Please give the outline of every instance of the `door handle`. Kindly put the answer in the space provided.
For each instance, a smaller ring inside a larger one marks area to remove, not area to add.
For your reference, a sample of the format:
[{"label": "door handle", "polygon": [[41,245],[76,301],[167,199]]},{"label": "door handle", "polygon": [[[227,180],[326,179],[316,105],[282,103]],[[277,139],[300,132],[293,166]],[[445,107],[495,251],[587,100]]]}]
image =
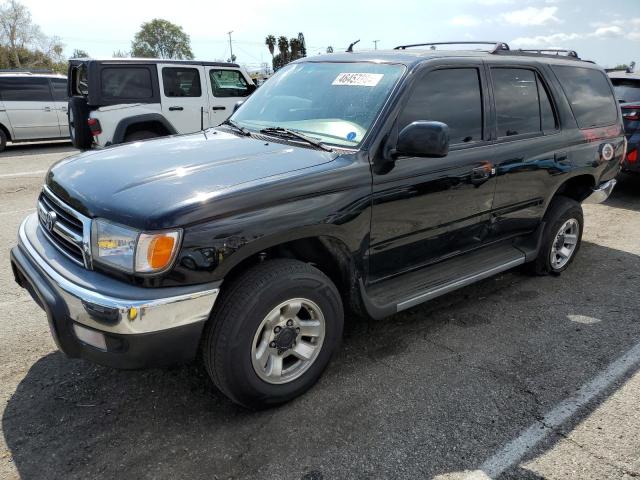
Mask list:
[{"label": "door handle", "polygon": [[184,109],[183,107],[179,106],[171,106],[170,108],[169,106],[169,111],[183,111]]},{"label": "door handle", "polygon": [[45,107],[44,106],[44,111],[50,112],[51,111],[51,107],[47,107],[49,106]]},{"label": "door handle", "polygon": [[226,107],[224,106],[214,106],[213,105],[212,110],[216,111],[217,110],[226,110]]}]

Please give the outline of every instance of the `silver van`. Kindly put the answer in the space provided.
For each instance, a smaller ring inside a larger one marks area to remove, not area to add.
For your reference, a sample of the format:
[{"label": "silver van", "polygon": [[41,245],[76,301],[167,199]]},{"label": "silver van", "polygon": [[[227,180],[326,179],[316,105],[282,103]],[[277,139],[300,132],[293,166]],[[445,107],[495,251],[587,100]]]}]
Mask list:
[{"label": "silver van", "polygon": [[0,72],[0,151],[5,149],[7,141],[18,142],[69,138],[67,115],[67,80],[65,76],[53,74],[22,72]]}]

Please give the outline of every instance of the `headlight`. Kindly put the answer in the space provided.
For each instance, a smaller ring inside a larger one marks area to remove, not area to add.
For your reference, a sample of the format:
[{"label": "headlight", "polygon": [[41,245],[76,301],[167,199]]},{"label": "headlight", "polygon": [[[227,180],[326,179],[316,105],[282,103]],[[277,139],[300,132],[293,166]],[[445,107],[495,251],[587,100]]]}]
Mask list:
[{"label": "headlight", "polygon": [[178,250],[181,234],[180,230],[151,233],[142,233],[136,230],[99,219],[93,222],[92,235],[92,253],[94,261],[131,273],[154,273],[162,271],[169,267],[173,261]]}]

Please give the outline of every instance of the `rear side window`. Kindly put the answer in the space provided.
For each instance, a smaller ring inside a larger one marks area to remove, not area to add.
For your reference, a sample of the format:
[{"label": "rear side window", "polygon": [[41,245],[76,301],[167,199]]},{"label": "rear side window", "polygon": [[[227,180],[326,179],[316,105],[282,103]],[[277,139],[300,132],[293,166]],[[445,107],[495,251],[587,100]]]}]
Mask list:
[{"label": "rear side window", "polygon": [[539,99],[536,75],[534,71],[525,69],[496,68],[491,71],[496,106],[498,137],[506,137],[516,135],[536,133],[541,131],[540,101]]},{"label": "rear side window", "polygon": [[104,97],[111,98],[138,99],[147,99],[153,97],[153,92],[151,74],[149,68],[139,67],[131,67],[123,68],[107,67],[102,70],[101,75],[101,92]]},{"label": "rear side window", "polygon": [[458,144],[482,140],[482,99],[479,72],[474,68],[458,68],[437,70],[429,73],[423,78],[419,80],[400,116],[400,129],[415,121],[422,120],[443,122],[449,126],[451,144]]},{"label": "rear side window", "polygon": [[26,77],[8,77],[4,78],[0,77],[0,93],[4,101],[20,101],[49,102],[53,101],[48,78],[30,78]]},{"label": "rear side window", "polygon": [[210,72],[210,77],[212,88],[212,92],[214,96],[219,98],[230,97],[241,97],[248,96],[250,93],[248,83],[240,71],[234,70],[212,70]]},{"label": "rear side window", "polygon": [[193,68],[180,68],[166,67],[162,69],[163,86],[165,97],[201,97],[201,89],[200,76],[198,70]]},{"label": "rear side window", "polygon": [[618,108],[607,78],[601,71],[587,68],[562,66],[554,66],[553,69],[560,82],[569,101],[574,115],[580,128],[587,128],[610,125],[616,122]]},{"label": "rear side window", "polygon": [[68,101],[67,92],[67,81],[62,79],[52,79],[53,95],[55,101]]}]

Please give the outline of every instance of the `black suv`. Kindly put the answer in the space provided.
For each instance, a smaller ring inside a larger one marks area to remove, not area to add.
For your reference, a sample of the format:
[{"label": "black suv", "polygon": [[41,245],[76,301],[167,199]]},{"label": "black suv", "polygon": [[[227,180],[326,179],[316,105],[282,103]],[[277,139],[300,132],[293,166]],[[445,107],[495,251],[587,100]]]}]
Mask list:
[{"label": "black suv", "polygon": [[640,74],[627,72],[613,71],[608,74],[612,82],[616,96],[621,105],[622,113],[628,145],[626,158],[623,164],[623,170],[629,172],[640,173],[640,159],[638,159],[640,147]]},{"label": "black suv", "polygon": [[302,59],[284,67],[236,111],[226,124],[194,134],[133,143],[66,159],[49,169],[36,212],[23,221],[11,260],[16,279],[46,311],[54,338],[67,355],[126,369],[193,360],[199,350],[213,381],[232,400],[249,407],[262,407],[287,401],[307,390],[319,378],[341,341],[344,311],[376,318],[388,316],[518,265],[527,264],[535,274],[559,274],[569,266],[579,250],[583,228],[582,201],[604,201],[614,187],[626,146],[621,115],[609,80],[601,68],[578,58],[510,50],[500,42],[487,51],[444,51],[405,45],[394,50],[336,54]]}]

